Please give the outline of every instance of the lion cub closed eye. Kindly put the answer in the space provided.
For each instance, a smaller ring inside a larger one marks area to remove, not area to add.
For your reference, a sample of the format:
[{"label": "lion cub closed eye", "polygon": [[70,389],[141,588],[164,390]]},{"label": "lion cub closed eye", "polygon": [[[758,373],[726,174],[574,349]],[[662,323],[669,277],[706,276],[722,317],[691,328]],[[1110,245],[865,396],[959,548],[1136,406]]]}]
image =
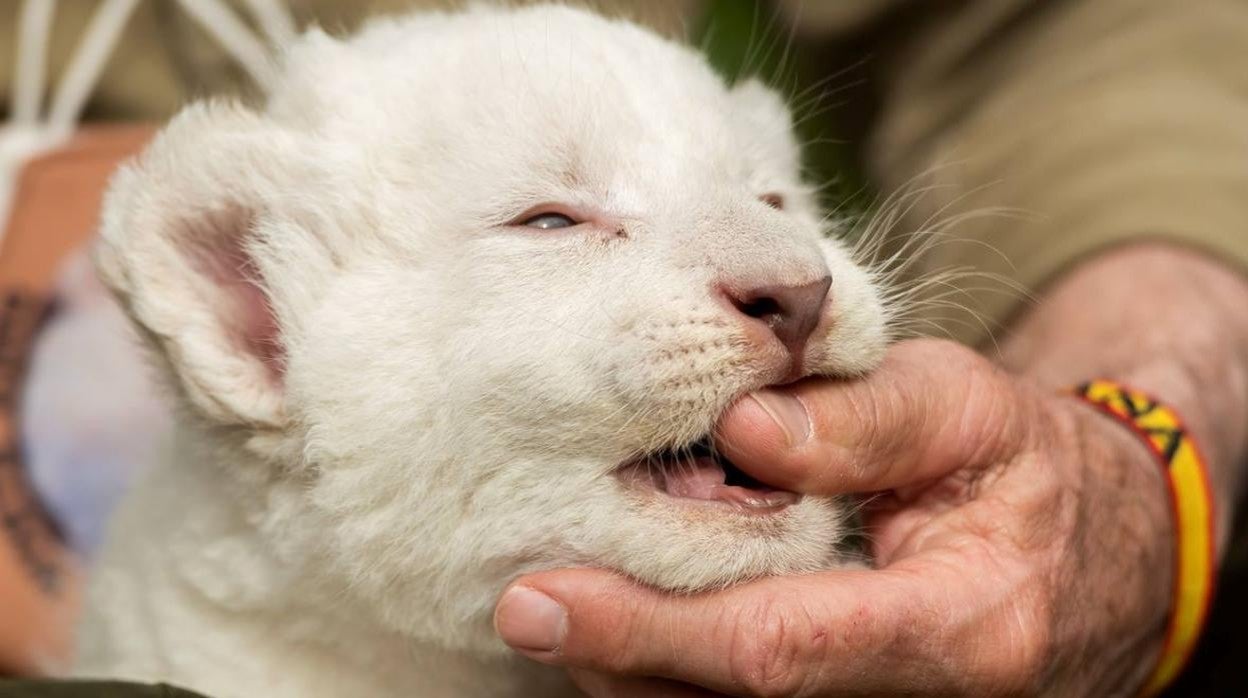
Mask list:
[{"label": "lion cub closed eye", "polygon": [[782,99],[755,81],[727,87],[695,51],[632,25],[561,6],[416,15],[377,23],[346,40],[311,31],[292,48],[279,87],[260,110],[213,102],[189,106],[111,184],[96,254],[99,271],[157,357],[181,404],[175,447],[123,503],[92,584],[76,673],[178,683],[214,696],[553,696],[572,691],[561,673],[513,657],[491,631],[492,605],[509,580],[529,571],[579,564],[612,568],[659,587],[688,591],[837,565],[844,513],[837,502],[773,489],[746,476],[708,448],[706,436],[723,408],[748,391],[810,375],[851,375],[871,369],[884,351],[886,314],[872,277],[827,232],[811,191],[800,179],[799,152]]}]

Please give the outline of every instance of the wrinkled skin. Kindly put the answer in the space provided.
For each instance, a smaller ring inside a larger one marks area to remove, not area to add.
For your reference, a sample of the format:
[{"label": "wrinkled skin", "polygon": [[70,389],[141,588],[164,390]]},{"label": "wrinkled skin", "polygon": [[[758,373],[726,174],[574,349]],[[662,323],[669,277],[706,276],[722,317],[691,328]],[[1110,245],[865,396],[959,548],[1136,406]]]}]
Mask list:
[{"label": "wrinkled skin", "polygon": [[[1010,695],[1097,696],[1134,694],[1162,648],[1172,586],[1173,536],[1165,484],[1155,460],[1131,432],[1055,388],[1103,374],[1161,395],[1186,418],[1190,433],[1205,450],[1217,505],[1220,550],[1241,483],[1246,417],[1245,324],[1234,310],[1248,300],[1248,284],[1206,258],[1162,247],[1137,246],[1110,253],[1068,276],[1020,326],[1004,352],[1004,367],[947,341],[919,340],[899,343],[872,376],[850,384],[811,380],[781,391],[801,402],[809,416],[809,435],[779,426],[757,402],[746,398],[730,409],[721,422],[722,443],[742,468],[781,486],[807,492],[881,492],[865,506],[865,521],[879,568],[764,580],[715,594],[675,599],[594,570],[571,570],[524,577],[513,587],[541,591],[566,611],[559,634],[540,636],[515,596],[506,593],[496,611],[496,627],[511,644],[538,661],[568,666],[582,688],[594,696],[781,695]],[[1161,300],[1145,314],[1126,303],[1129,287],[1122,280],[1142,273],[1158,280]],[[1183,317],[1187,333],[1157,331],[1168,313]],[[1132,332],[1132,342],[1104,342],[1114,332]],[[556,639],[540,648],[523,639]]]}]

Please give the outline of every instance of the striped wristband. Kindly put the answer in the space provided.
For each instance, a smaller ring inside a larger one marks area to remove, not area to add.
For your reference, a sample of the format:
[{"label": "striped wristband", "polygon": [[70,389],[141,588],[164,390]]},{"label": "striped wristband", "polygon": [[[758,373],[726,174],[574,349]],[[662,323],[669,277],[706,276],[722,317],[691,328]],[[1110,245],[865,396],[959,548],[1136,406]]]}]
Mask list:
[{"label": "striped wristband", "polygon": [[1096,380],[1077,386],[1073,391],[1080,399],[1131,428],[1147,444],[1166,474],[1175,526],[1175,581],[1170,619],[1162,652],[1141,693],[1145,697],[1157,696],[1179,676],[1195,648],[1208,613],[1215,580],[1214,505],[1204,458],[1176,412],[1145,394],[1108,380]]}]

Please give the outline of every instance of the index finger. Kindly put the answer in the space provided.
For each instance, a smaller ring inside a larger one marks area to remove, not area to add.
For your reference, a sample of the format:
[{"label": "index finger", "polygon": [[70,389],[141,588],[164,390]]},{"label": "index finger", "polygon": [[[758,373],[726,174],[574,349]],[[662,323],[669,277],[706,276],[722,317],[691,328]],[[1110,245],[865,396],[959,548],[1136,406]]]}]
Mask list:
[{"label": "index finger", "polygon": [[986,466],[1006,459],[1023,448],[1038,413],[1032,400],[1020,399],[1020,386],[1005,372],[967,348],[946,340],[912,340],[894,345],[879,368],[864,378],[848,381],[808,380],[794,385],[759,391],[739,400],[725,412],[716,429],[716,445],[740,470],[769,485],[810,494],[832,494],[886,490],[933,479],[961,468]]}]

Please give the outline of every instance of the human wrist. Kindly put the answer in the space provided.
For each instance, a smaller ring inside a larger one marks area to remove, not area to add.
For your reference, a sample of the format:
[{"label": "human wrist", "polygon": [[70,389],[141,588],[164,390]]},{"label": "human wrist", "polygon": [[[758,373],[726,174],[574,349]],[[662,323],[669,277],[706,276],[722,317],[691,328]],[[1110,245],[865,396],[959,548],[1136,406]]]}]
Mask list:
[{"label": "human wrist", "polygon": [[1248,320],[1241,310],[1248,305],[1248,281],[1216,262],[1190,251],[1150,243],[1112,250],[1082,264],[1051,288],[1042,302],[1021,318],[1002,347],[1001,360],[1008,369],[1052,391],[1095,378],[1109,378],[1162,399],[1185,420],[1190,435],[1206,455],[1218,512],[1219,551],[1223,550],[1233,513],[1243,489],[1245,452],[1248,448]]},{"label": "human wrist", "polygon": [[[1127,496],[1139,498],[1139,509],[1123,508],[1099,523],[1085,523],[1107,539],[1110,575],[1096,584],[1112,578],[1137,625],[1135,651],[1127,655],[1140,659],[1130,675],[1119,674],[1116,686],[1156,685],[1177,662],[1180,667],[1191,645],[1169,641],[1178,626],[1191,629],[1191,612],[1209,601],[1209,589],[1194,594],[1191,576],[1178,588],[1172,561],[1193,560],[1192,536],[1213,535],[1216,542],[1213,566],[1221,559],[1243,488],[1248,419],[1248,321],[1241,309],[1248,306],[1248,282],[1216,262],[1189,251],[1157,245],[1142,245],[1109,252],[1084,264],[1050,289],[1043,302],[1024,317],[1004,347],[1002,362],[1011,370],[1051,392],[1102,377],[1144,392],[1173,410],[1184,424],[1186,436],[1204,453],[1209,486],[1181,493],[1169,470],[1159,468],[1156,455],[1140,456],[1147,438],[1083,407],[1071,408],[1086,428],[1080,442],[1085,446],[1073,466],[1086,477],[1110,486],[1090,489],[1086,499]],[[1183,525],[1169,505],[1184,496],[1212,499],[1215,518],[1194,529],[1190,516]],[[1113,574],[1113,559],[1133,562]],[[1175,625],[1180,617],[1188,618],[1187,625]],[[1186,534],[1188,548],[1178,541]]]},{"label": "human wrist", "polygon": [[1085,657],[1099,656],[1101,647],[1118,647],[1117,659],[1105,665],[1090,662],[1086,669],[1082,695],[1122,695],[1123,688],[1132,689],[1146,685],[1167,649],[1177,577],[1174,572],[1179,547],[1169,485],[1155,455],[1139,435],[1081,402],[1073,395],[1063,395],[1058,398],[1075,425],[1074,438],[1067,452],[1077,454],[1079,462],[1068,464],[1079,471],[1079,490],[1088,494],[1081,503],[1085,544],[1095,546],[1084,565],[1085,583],[1115,588],[1114,603],[1099,610],[1099,617],[1086,608],[1080,613],[1086,637],[1067,648],[1076,666]]}]

